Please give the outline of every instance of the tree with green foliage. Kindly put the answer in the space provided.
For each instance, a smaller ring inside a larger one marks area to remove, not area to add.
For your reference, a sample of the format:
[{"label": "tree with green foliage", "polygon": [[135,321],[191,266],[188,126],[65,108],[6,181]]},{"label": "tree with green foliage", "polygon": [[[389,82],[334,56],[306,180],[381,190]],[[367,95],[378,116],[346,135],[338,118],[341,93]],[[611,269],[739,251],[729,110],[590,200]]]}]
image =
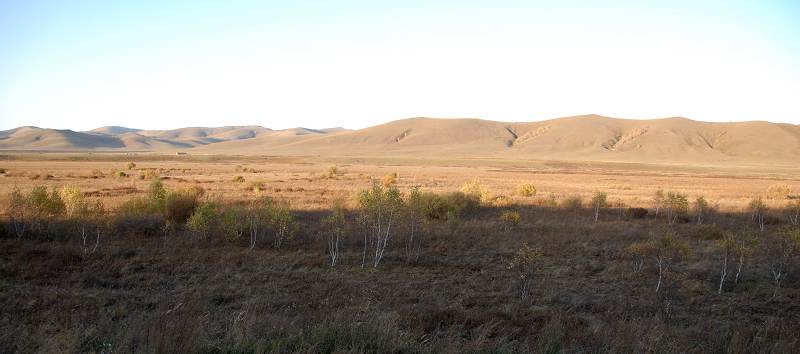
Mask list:
[{"label": "tree with green foliage", "polygon": [[337,200],[334,203],[330,214],[325,217],[322,221],[324,228],[324,237],[326,241],[327,250],[330,260],[330,264],[332,267],[336,265],[340,252],[340,241],[345,237],[347,224],[346,221],[346,211],[344,207],[343,201]]},{"label": "tree with green foliage", "polygon": [[506,232],[510,230],[515,226],[519,224],[521,220],[521,214],[517,211],[512,211],[509,210],[501,212],[500,219],[503,224],[503,228]]},{"label": "tree with green foliage", "polygon": [[654,207],[654,218],[656,218],[657,219],[661,210],[664,205],[665,199],[665,195],[663,190],[662,189],[658,189],[654,194],[652,200]]},{"label": "tree with green foliage", "polygon": [[538,248],[529,246],[527,242],[526,242],[517,250],[508,265],[507,268],[515,273],[517,278],[519,295],[521,300],[527,300],[529,296],[539,261],[543,255],[543,252]]},{"label": "tree with green foliage", "polygon": [[687,244],[679,239],[673,230],[665,230],[658,236],[644,242],[637,242],[627,247],[629,251],[634,257],[635,263],[634,270],[641,270],[644,265],[644,259],[651,256],[654,260],[658,273],[658,277],[656,287],[656,293],[660,292],[665,275],[670,271],[672,265],[684,259],[689,253],[689,248]]},{"label": "tree with green foliage", "polygon": [[762,232],[765,230],[765,216],[768,208],[761,197],[756,197],[751,200],[748,205],[748,211],[750,212],[752,220],[753,220]]},{"label": "tree with green foliage", "polygon": [[687,214],[689,206],[688,198],[684,195],[680,193],[676,192],[668,191],[664,203],[665,211],[668,223],[668,224],[672,224],[676,222],[679,217]]},{"label": "tree with green foliage", "polygon": [[604,192],[596,191],[591,200],[591,204],[594,211],[594,221],[597,222],[599,218],[599,214],[602,208],[606,208],[608,204],[607,201],[607,194]]},{"label": "tree with green foliage", "polygon": [[[93,203],[87,200],[81,190],[75,186],[66,186],[61,189],[61,194],[65,210],[64,214],[72,224],[76,227],[80,240],[81,248],[83,256],[86,257],[94,253],[99,246],[102,230],[102,226],[105,211],[102,203],[98,200]],[[94,228],[94,241],[93,246],[90,242],[90,230]]]},{"label": "tree with green foliage", "polygon": [[291,212],[289,204],[285,202],[274,204],[270,210],[269,221],[273,232],[274,240],[274,247],[279,250],[285,241],[291,239],[294,235],[293,231],[294,225],[294,216]]},{"label": "tree with green foliage", "polygon": [[241,239],[245,231],[245,223],[246,213],[244,208],[239,204],[234,204],[224,209],[221,215],[221,223],[224,234],[227,240],[234,241]]},{"label": "tree with green foliage", "polygon": [[406,216],[408,224],[408,235],[405,246],[406,259],[409,263],[417,261],[421,254],[423,225],[425,221],[425,213],[426,207],[424,198],[419,186],[414,186],[409,191],[406,198]]},{"label": "tree with green foliage", "polygon": [[[373,181],[372,187],[359,193],[358,197],[358,201],[361,217],[367,228],[371,240],[370,243],[374,246],[373,267],[377,268],[386,253],[390,241],[393,235],[394,227],[402,211],[403,203],[399,190],[394,186],[386,188],[376,181]],[[366,248],[367,243],[365,242],[364,256],[362,260],[362,267],[366,256]]]},{"label": "tree with green foliage", "polygon": [[218,224],[219,220],[219,214],[216,203],[205,201],[199,204],[187,221],[186,225],[191,231],[201,239],[207,239],[210,234]]},{"label": "tree with green foliage", "polygon": [[268,197],[261,197],[251,201],[246,217],[246,224],[250,236],[249,249],[254,249],[260,237],[263,237],[270,223],[270,217],[273,204],[272,199]]},{"label": "tree with green foliage", "polygon": [[703,223],[710,211],[709,204],[703,196],[698,196],[693,205],[693,209],[695,216],[696,221],[698,225]]},{"label": "tree with green foliage", "polygon": [[737,271],[733,282],[737,285],[742,277],[742,275],[745,263],[749,257],[753,254],[761,241],[758,233],[748,227],[735,233],[735,240],[736,244],[735,251],[735,255],[737,259]]},{"label": "tree with green foliage", "polygon": [[796,199],[790,202],[789,202],[786,209],[790,223],[795,226],[800,226],[800,199]]},{"label": "tree with green foliage", "polygon": [[774,286],[773,299],[777,296],[784,280],[793,263],[800,257],[800,228],[793,228],[786,228],[777,233],[775,240],[767,243],[767,250],[769,257],[769,265],[773,280]]},{"label": "tree with green foliage", "polygon": [[722,255],[722,265],[720,275],[720,279],[718,289],[718,294],[722,293],[724,283],[728,274],[729,260],[735,257],[739,245],[733,234],[727,234],[720,240],[718,240],[716,246]]}]

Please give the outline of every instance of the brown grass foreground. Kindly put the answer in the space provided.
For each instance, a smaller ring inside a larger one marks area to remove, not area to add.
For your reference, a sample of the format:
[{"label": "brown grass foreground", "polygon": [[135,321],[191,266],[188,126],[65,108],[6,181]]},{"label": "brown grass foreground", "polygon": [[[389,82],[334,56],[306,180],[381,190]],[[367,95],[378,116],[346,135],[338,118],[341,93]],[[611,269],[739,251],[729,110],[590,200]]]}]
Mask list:
[{"label": "brown grass foreground", "polygon": [[[787,254],[783,281],[776,287],[773,274],[783,235],[794,232],[786,211],[774,206],[765,213],[764,231],[753,231],[759,241],[747,256],[741,279],[735,284],[731,275],[718,295],[725,237],[760,227],[745,207],[751,196],[736,187],[763,191],[766,204],[783,205],[766,195],[770,186],[786,184],[795,191],[793,180],[712,177],[732,184],[703,186],[719,195],[704,194],[712,200],[729,195],[736,200],[709,212],[701,224],[682,210],[670,225],[662,212],[655,218],[651,198],[657,187],[696,196],[680,186],[709,177],[640,174],[564,173],[542,182],[523,173],[481,178],[481,184],[464,186],[494,195],[481,206],[439,218],[424,218],[420,229],[421,251],[418,259],[406,258],[407,224],[397,224],[385,258],[378,267],[362,267],[363,230],[359,226],[359,208],[352,196],[356,190],[369,188],[369,179],[395,172],[399,189],[407,195],[409,186],[420,184],[427,190],[442,193],[457,190],[468,177],[445,172],[477,170],[470,167],[439,168],[340,166],[333,172],[324,165],[208,164],[158,166],[167,187],[177,190],[199,185],[226,209],[239,202],[253,200],[257,193],[290,202],[296,223],[293,236],[278,248],[272,241],[273,232],[251,250],[246,236],[232,239],[217,231],[204,237],[181,223],[168,227],[146,225],[147,217],[131,224],[112,216],[96,251],[88,253],[69,218],[49,218],[42,232],[16,238],[6,221],[2,238],[0,276],[0,347],[7,352],[603,352],[797,352],[800,345],[800,267],[796,253]],[[51,178],[32,179],[23,162],[15,161],[6,171],[25,193],[35,184],[58,186],[78,184],[87,200],[100,199],[110,209],[135,196],[145,196],[151,180],[138,180],[138,171],[152,167],[140,162],[127,177],[80,177],[115,162],[46,164]],[[681,259],[674,258],[658,293],[656,257],[648,252],[641,271],[633,271],[638,263],[629,246],[657,239],[667,232],[691,251]],[[323,221],[337,198],[349,201],[339,260],[331,267],[326,239],[332,227]],[[596,222],[590,191],[605,190],[611,200],[630,191],[626,206],[602,205]],[[607,176],[616,182],[661,179],[651,184],[629,183],[630,189],[589,188],[593,176]],[[530,180],[537,186],[537,197],[512,196],[516,183]],[[522,278],[532,280],[525,296],[519,296]],[[264,189],[254,193],[252,180],[264,180]],[[550,192],[555,193],[557,206],[548,205]],[[581,181],[569,189],[570,175]],[[477,174],[491,176],[494,172],[479,169]],[[574,204],[574,195],[582,195],[582,203]],[[649,208],[645,214],[628,206]],[[133,192],[117,192],[120,185]],[[246,182],[234,181],[240,174]]]}]

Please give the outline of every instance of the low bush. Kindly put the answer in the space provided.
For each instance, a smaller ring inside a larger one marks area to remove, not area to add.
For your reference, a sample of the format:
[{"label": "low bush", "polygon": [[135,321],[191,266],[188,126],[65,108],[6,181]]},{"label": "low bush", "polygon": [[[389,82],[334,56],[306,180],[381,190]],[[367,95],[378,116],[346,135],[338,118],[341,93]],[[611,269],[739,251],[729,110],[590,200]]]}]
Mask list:
[{"label": "low bush", "polygon": [[220,215],[216,204],[211,202],[200,202],[186,222],[187,228],[193,232],[198,237],[202,239],[207,239],[211,233],[213,233],[219,224]]},{"label": "low bush", "polygon": [[479,207],[480,201],[478,197],[474,195],[469,195],[462,192],[454,192],[439,194],[428,192],[424,192],[421,196],[421,202],[424,207],[424,213],[427,218],[432,219],[446,219],[448,212],[459,214],[473,210]]},{"label": "low bush", "polygon": [[504,225],[504,229],[507,231],[520,223],[521,219],[520,213],[516,211],[503,211],[501,214],[500,219]]},{"label": "low bush", "polygon": [[245,182],[245,178],[243,176],[239,175],[240,176],[236,176],[231,180],[236,183],[241,183]]},{"label": "low bush", "polygon": [[637,219],[641,219],[645,218],[648,214],[648,210],[644,208],[636,207],[630,207],[625,210],[625,216],[629,218]]},{"label": "low bush", "polygon": [[532,197],[536,195],[537,191],[536,187],[531,183],[526,183],[519,185],[517,188],[517,194],[524,197]]},{"label": "low bush", "polygon": [[691,235],[693,238],[703,240],[722,240],[725,236],[725,232],[720,227],[710,224],[705,225],[701,225],[695,228],[694,229]]},{"label": "low bush", "polygon": [[164,200],[163,214],[166,220],[177,223],[184,223],[193,213],[198,204],[199,196],[197,192],[189,190],[174,192],[168,192]]}]

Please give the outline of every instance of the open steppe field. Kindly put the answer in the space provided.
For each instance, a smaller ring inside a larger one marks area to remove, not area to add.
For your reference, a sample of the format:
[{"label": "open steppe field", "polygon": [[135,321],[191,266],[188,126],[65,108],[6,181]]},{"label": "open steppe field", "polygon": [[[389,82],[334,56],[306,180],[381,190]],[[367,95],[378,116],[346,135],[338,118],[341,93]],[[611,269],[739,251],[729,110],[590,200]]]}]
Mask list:
[{"label": "open steppe field", "polygon": [[[313,157],[203,156],[175,156],[152,154],[96,154],[44,153],[5,156],[0,165],[5,170],[0,187],[0,195],[7,197],[13,188],[29,189],[34,186],[60,187],[73,184],[89,195],[101,198],[108,207],[134,196],[145,194],[154,175],[161,178],[165,186],[174,189],[184,189],[194,186],[202,187],[208,194],[229,201],[248,200],[264,192],[271,197],[290,201],[294,208],[306,210],[328,209],[333,199],[352,196],[356,192],[369,186],[372,179],[379,179],[389,174],[397,174],[397,186],[402,190],[416,185],[427,191],[444,192],[457,190],[466,182],[476,179],[493,195],[507,197],[517,204],[538,206],[554,197],[557,202],[566,197],[578,195],[588,200],[596,191],[607,192],[609,205],[652,208],[654,193],[658,190],[679,192],[691,198],[703,196],[721,212],[743,212],[754,197],[763,197],[765,203],[777,208],[784,207],[788,195],[773,195],[786,188],[800,195],[800,165],[711,166],[622,163],[486,159],[450,159],[394,157],[332,158]],[[534,197],[519,197],[514,190],[523,183],[533,183],[538,191]],[[136,166],[127,168],[130,161]],[[331,176],[331,168],[337,171]]]},{"label": "open steppe field", "polygon": [[745,352],[800,352],[800,166],[714,166],[488,159],[386,158],[261,157],[136,154],[22,153],[1,156],[0,201],[4,211],[0,245],[0,352],[142,352],[146,353],[223,352],[393,353],[444,352],[628,353],[649,352],[734,353]]}]

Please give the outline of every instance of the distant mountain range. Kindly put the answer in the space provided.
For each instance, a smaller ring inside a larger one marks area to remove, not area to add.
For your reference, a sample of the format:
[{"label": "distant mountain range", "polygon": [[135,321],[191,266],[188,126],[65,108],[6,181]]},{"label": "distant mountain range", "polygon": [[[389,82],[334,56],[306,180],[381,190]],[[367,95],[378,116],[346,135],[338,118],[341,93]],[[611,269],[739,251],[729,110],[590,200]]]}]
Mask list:
[{"label": "distant mountain range", "polygon": [[449,158],[488,157],[531,159],[643,162],[707,163],[766,162],[800,163],[800,126],[759,121],[727,123],[701,122],[679,117],[649,120],[635,120],[611,118],[594,115],[586,115],[533,122],[513,123],[474,119],[409,118],[359,130],[298,128],[275,130],[258,126],[232,126],[212,128],[193,127],[170,130],[144,130],[113,126],[103,127],[84,132],[26,127],[22,127],[0,132],[0,150],[91,151],[140,151],[169,152],[182,151],[193,153],[349,156],[395,156]]}]

